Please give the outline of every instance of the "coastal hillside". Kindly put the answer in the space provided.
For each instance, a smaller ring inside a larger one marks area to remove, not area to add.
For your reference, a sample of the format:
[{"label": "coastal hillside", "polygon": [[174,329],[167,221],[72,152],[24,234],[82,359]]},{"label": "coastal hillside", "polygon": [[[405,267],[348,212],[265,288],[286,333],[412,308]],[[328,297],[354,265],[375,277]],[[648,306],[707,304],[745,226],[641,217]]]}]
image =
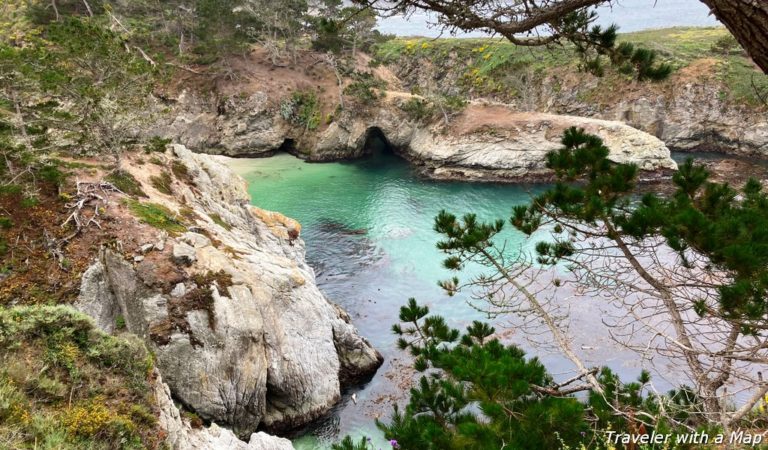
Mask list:
[{"label": "coastal hillside", "polygon": [[634,77],[607,65],[600,68],[600,77],[585,71],[582,62],[570,47],[534,48],[518,47],[502,39],[395,39],[376,46],[375,60],[389,68],[400,78],[406,91],[426,96],[446,95],[481,101],[510,104],[517,110],[565,114],[620,121],[658,137],[674,150],[700,150],[742,154],[765,154],[768,131],[765,118],[768,78],[752,62],[725,28],[676,28],[619,34],[619,41],[644,46],[657,52],[659,60],[669,63],[675,69],[668,79],[650,83],[637,81]]},{"label": "coastal hillside", "polygon": [[[377,8],[335,2],[173,0],[169,1],[8,0],[0,11],[0,449],[214,449],[289,450],[308,437],[327,433],[312,449],[363,450],[384,444],[403,449],[497,448],[513,440],[518,448],[616,448],[604,439],[606,429],[625,432],[744,429],[758,437],[766,428],[766,386],[756,368],[764,359],[766,272],[764,158],[768,157],[768,78],[726,28],[678,28],[623,34],[593,27],[588,9],[552,21],[568,38],[539,48],[527,40],[398,38],[376,30]],[[653,390],[645,365],[636,374],[582,362],[589,343],[572,348],[567,314],[547,308],[583,295],[627,310],[624,322],[650,304],[653,312],[635,338],[663,323],[648,345],[649,359],[677,357],[691,366],[679,370],[689,383],[674,381],[663,395]],[[396,211],[430,211],[429,224],[418,229],[386,208],[365,214],[382,218],[381,226],[357,226],[339,209],[323,208],[307,245],[305,223],[261,207],[255,198],[279,199],[295,185],[247,183],[232,167],[251,177],[283,177],[312,186],[287,207],[311,204],[311,196],[335,195],[336,205],[381,196],[364,190],[376,179],[382,191],[403,185],[429,190],[429,206],[417,193],[405,192],[394,202]],[[490,269],[463,285],[458,276],[438,282],[441,290],[474,306],[445,320],[411,297],[423,283],[409,276]],[[297,163],[343,163],[352,186],[332,189],[335,175],[303,181],[302,165],[289,175],[282,168],[248,171],[250,159],[279,155]],[[557,363],[575,371],[568,379],[523,342],[531,324],[563,352]],[[486,224],[470,211],[449,213],[454,193],[470,208],[488,195],[506,217]],[[410,266],[382,242],[402,244],[416,235],[423,254]],[[315,266],[307,247],[349,259],[334,267]],[[723,152],[704,169],[674,153]],[[491,318],[524,315],[519,327],[478,321],[480,312]],[[358,276],[369,268],[388,277],[379,287]],[[511,204],[494,188],[522,186]],[[737,386],[751,395],[747,400],[732,395]],[[402,296],[395,307],[386,290]],[[384,383],[387,396],[370,394]],[[528,241],[545,233],[549,241]],[[355,266],[362,252],[367,266]]]}]

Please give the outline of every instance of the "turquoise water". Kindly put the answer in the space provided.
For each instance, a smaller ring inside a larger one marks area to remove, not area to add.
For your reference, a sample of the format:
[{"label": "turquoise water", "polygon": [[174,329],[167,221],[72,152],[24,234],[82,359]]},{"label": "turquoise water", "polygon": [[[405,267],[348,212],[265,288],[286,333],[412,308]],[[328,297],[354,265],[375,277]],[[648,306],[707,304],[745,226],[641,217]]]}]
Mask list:
[{"label": "turquoise water", "polygon": [[[448,298],[436,284],[454,274],[440,267],[443,256],[434,246],[440,237],[432,230],[434,217],[442,208],[459,215],[472,211],[487,220],[509,217],[513,205],[526,203],[547,186],[446,182],[422,179],[403,159],[384,153],[367,159],[346,163],[307,163],[287,154],[279,154],[270,158],[230,160],[231,166],[248,181],[253,203],[262,208],[278,211],[296,219],[302,224],[301,236],[306,242],[307,260],[316,272],[318,285],[328,297],[348,311],[360,333],[382,352],[386,362],[369,383],[347,392],[332,414],[296,433],[295,446],[299,450],[326,449],[330,443],[347,434],[372,437],[377,448],[389,448],[374,424],[376,418],[388,418],[394,404],[406,402],[413,374],[408,356],[396,349],[391,327],[397,320],[399,309],[411,296],[429,306],[432,312],[443,315],[451,326],[462,329],[472,321],[488,319],[467,303],[467,293]],[[566,300],[573,295],[564,292],[562,302],[569,302],[570,332],[574,340],[574,347],[589,366],[608,365],[625,379],[635,379],[643,366],[635,354],[617,347],[604,330],[600,320],[606,310],[602,301]],[[504,343],[515,343],[541,359],[555,378],[571,376],[572,365],[560,355],[543,352],[540,347],[532,348],[514,318],[507,316],[493,321]],[[498,238],[506,240],[508,249],[529,248],[534,245],[509,226]],[[667,364],[656,386],[662,390],[677,382],[673,379],[674,365]],[[468,268],[460,277],[477,272],[479,268]]]},{"label": "turquoise water", "polygon": [[[305,431],[326,441],[347,433],[380,436],[373,425],[374,417],[386,417],[395,401],[404,399],[393,381],[401,371],[403,354],[397,350],[389,327],[396,322],[399,308],[410,297],[415,297],[434,311],[447,317],[453,326],[462,327],[483,315],[469,307],[462,296],[448,298],[437,285],[438,280],[447,278],[451,273],[440,267],[441,255],[435,246],[439,236],[432,229],[434,216],[443,208],[458,214],[473,212],[486,219],[507,218],[513,205],[527,202],[543,186],[439,182],[428,181],[420,177],[401,159],[389,153],[351,163],[308,164],[286,153],[264,159],[234,160],[231,165],[249,182],[249,190],[254,204],[262,208],[279,211],[298,220],[302,225],[301,235],[307,246],[307,259],[316,272],[318,284],[325,293],[349,312],[362,335],[384,354],[386,362],[371,382],[356,392],[357,404],[346,398],[331,417]],[[313,436],[297,440],[297,448],[321,448]],[[513,243],[523,242],[523,236],[509,229],[502,237]]]}]

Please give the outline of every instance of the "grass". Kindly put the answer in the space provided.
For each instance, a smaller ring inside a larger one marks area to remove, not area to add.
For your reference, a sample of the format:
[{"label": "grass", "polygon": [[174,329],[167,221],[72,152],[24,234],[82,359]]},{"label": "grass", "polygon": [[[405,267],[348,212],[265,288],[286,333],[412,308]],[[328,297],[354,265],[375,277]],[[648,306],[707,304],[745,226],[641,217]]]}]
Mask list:
[{"label": "grass", "polygon": [[187,184],[193,184],[194,182],[193,178],[187,166],[182,162],[178,160],[173,160],[171,163],[171,171],[177,179]]},{"label": "grass", "polygon": [[0,310],[0,441],[5,448],[24,449],[123,449],[158,448],[161,444],[149,376],[153,366],[151,355],[139,340],[123,340],[98,331],[90,318],[65,306],[26,306]]},{"label": "grass", "polygon": [[215,214],[209,214],[209,216],[214,222],[215,223],[228,231],[232,230],[232,226],[225,222],[219,214],[213,213]]},{"label": "grass", "polygon": [[762,73],[756,70],[753,64],[741,57],[737,56],[728,56],[723,68],[724,81],[728,87],[728,94],[731,99],[739,103],[745,103],[752,106],[758,106],[763,104],[761,97],[768,98],[768,75]]},{"label": "grass", "polygon": [[[549,48],[531,48],[517,46],[502,38],[447,39],[405,38],[393,39],[377,45],[375,49],[376,59],[388,64],[401,64],[400,58],[422,58],[435,65],[435,72],[459,72],[458,82],[463,91],[483,95],[499,95],[503,97],[515,97],[520,90],[540,80],[553,70],[578,72],[579,60],[571,45]],[[761,103],[752,85],[753,77],[757,86],[768,90],[768,76],[763,74],[753,66],[746,56],[737,51],[734,55],[716,51],[717,44],[729,36],[728,30],[721,27],[699,28],[677,27],[620,34],[618,42],[629,42],[658,52],[659,61],[669,63],[677,70],[703,58],[710,58],[716,61],[717,78],[722,80],[728,99],[737,103],[755,106]],[[611,78],[610,84],[619,89],[629,81],[627,77],[608,69],[606,78]]]},{"label": "grass", "polygon": [[137,197],[148,197],[141,188],[141,183],[127,171],[120,170],[116,170],[105,177],[105,180],[109,182],[126,194]]},{"label": "grass", "polygon": [[172,234],[176,234],[186,231],[186,227],[170,209],[162,205],[154,203],[142,203],[135,200],[128,200],[127,205],[133,214],[144,223],[159,229],[164,230]]},{"label": "grass", "polygon": [[160,192],[167,195],[172,195],[173,193],[172,184],[173,180],[169,172],[163,170],[159,175],[150,177],[150,182],[153,187]]}]

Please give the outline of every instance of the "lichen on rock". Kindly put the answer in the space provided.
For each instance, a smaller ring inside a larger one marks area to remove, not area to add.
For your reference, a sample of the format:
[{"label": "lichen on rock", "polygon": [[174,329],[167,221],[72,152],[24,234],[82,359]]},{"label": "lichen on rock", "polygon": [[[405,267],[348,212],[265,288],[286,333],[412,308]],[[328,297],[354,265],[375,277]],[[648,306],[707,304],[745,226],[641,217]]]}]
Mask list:
[{"label": "lichen on rock", "polygon": [[[231,426],[240,438],[248,438],[256,429],[283,430],[299,426],[328,412],[340,398],[342,384],[374,372],[382,362],[381,355],[358,333],[340,308],[325,298],[314,282],[314,273],[304,260],[304,245],[298,235],[300,228],[294,221],[251,208],[244,182],[213,156],[195,154],[181,146],[172,146],[172,157],[184,164],[193,185],[174,184],[174,198],[148,189],[150,200],[173,211],[190,210],[195,214],[186,214],[185,225],[189,231],[165,238],[163,247],[144,252],[145,245],[136,246],[145,258],[138,262],[106,247],[85,275],[76,307],[93,315],[102,329],[112,330],[119,314],[128,331],[142,337],[156,355],[158,367],[175,398],[204,419]],[[149,176],[138,168],[128,167],[142,183]],[[178,250],[185,249],[183,261]]]}]

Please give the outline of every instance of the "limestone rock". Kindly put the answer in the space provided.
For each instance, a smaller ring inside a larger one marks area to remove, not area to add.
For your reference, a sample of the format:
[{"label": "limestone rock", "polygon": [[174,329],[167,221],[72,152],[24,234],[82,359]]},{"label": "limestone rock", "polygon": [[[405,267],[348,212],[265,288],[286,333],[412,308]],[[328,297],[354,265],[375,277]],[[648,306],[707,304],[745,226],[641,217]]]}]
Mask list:
[{"label": "limestone rock", "polygon": [[[299,224],[281,215],[250,206],[245,182],[214,156],[196,154],[181,146],[172,146],[173,155],[187,167],[195,186],[179,185],[175,193],[194,214],[187,233],[166,238],[171,253],[153,252],[135,266],[113,250],[104,250],[85,277],[77,307],[94,315],[102,327],[110,327],[118,314],[124,317],[127,330],[143,338],[156,355],[158,367],[175,398],[207,420],[233,427],[235,434],[247,440],[258,427],[278,431],[299,426],[328,412],[339,399],[343,383],[371,374],[381,365],[381,355],[358,333],[340,308],[328,301],[316,285],[314,273],[304,260],[304,243],[298,236]],[[177,211],[183,206],[172,199],[160,196],[149,199]],[[139,180],[143,175],[140,168],[128,167]],[[215,224],[220,218],[232,227],[226,229]]]},{"label": "limestone rock", "polygon": [[173,260],[178,264],[188,266],[192,264],[196,259],[196,255],[195,248],[184,242],[178,242],[174,245],[172,254]]},{"label": "limestone rock", "polygon": [[159,422],[161,426],[167,433],[166,443],[174,450],[294,450],[293,446],[289,440],[273,436],[260,432],[251,434],[248,442],[240,440],[230,430],[220,427],[213,423],[208,428],[194,428],[182,418],[179,410],[173,402],[168,385],[164,383],[160,374],[156,372],[155,389],[155,398],[160,411]]}]

